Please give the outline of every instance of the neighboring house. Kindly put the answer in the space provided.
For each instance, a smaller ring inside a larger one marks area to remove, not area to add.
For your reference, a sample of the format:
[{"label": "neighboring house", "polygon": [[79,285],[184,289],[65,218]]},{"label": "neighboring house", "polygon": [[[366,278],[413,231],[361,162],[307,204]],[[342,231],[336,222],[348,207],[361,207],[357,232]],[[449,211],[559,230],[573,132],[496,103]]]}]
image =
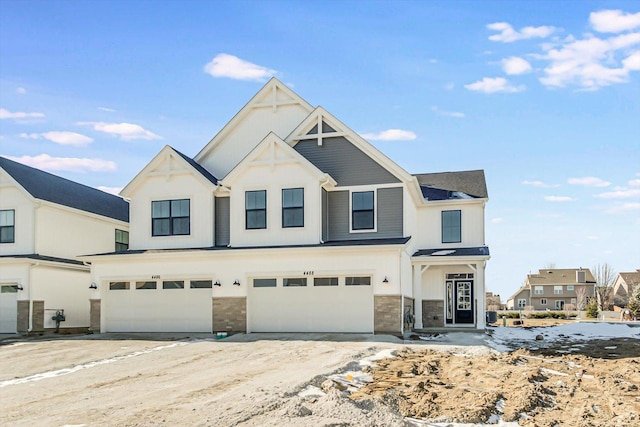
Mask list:
[{"label": "neighboring house", "polygon": [[504,308],[504,304],[502,304],[500,295],[498,294],[495,295],[491,292],[486,292],[485,301],[486,310],[490,311],[494,311],[501,310]]},{"label": "neighboring house", "polygon": [[614,304],[620,307],[624,307],[628,304],[629,298],[633,293],[635,288],[640,285],[640,269],[638,269],[634,272],[622,272],[618,274],[613,284]]},{"label": "neighboring house", "polygon": [[580,299],[580,293],[582,289],[587,298],[594,296],[595,279],[589,269],[540,269],[537,274],[528,274],[524,285],[507,300],[507,309],[548,310],[563,310],[570,304],[572,309],[576,309]]},{"label": "neighboring house", "polygon": [[88,252],[126,250],[128,239],[128,203],[121,198],[21,164],[0,156],[0,333],[17,333],[39,332],[56,327],[52,318],[58,310],[64,310],[65,319],[60,328],[89,328],[89,302],[90,267],[75,257]]},{"label": "neighboring house", "polygon": [[92,264],[92,279],[98,286],[91,296],[93,327],[104,332],[127,331],[259,332],[381,332],[398,334],[410,328],[415,315],[415,327],[438,326],[484,327],[485,263],[490,258],[484,235],[484,208],[488,198],[483,170],[410,175],[322,107],[313,107],[275,78],[270,80],[193,159],[166,145],[121,192],[131,205],[130,249],[125,253],[105,253],[81,257]]}]

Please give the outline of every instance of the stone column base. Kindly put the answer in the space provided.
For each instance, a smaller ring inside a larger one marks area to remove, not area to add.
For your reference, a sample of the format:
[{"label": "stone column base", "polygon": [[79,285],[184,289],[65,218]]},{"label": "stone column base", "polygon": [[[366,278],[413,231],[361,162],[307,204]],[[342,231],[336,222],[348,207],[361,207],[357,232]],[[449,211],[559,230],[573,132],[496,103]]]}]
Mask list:
[{"label": "stone column base", "polygon": [[223,297],[221,298],[212,298],[212,330],[214,333],[218,332],[237,333],[245,333],[247,329],[246,318],[247,320],[246,297]]},{"label": "stone column base", "polygon": [[402,335],[402,324],[403,320],[402,307],[402,296],[398,295],[374,295],[374,334],[381,334]]},{"label": "stone column base", "polygon": [[100,333],[101,327],[101,299],[90,299],[90,331],[94,333]]}]

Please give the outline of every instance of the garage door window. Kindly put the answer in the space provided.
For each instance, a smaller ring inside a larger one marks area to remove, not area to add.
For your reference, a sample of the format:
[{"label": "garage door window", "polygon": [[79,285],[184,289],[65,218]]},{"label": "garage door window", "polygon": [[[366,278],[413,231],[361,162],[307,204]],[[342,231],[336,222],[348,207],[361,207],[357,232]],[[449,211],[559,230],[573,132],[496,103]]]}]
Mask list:
[{"label": "garage door window", "polygon": [[190,281],[190,288],[193,289],[207,289],[205,288],[211,289],[212,287],[212,281],[210,280],[194,280]]},{"label": "garage door window", "polygon": [[0,287],[0,293],[17,293],[17,285],[4,285]]},{"label": "garage door window", "polygon": [[283,281],[283,286],[286,287],[303,287],[307,286],[307,278],[284,278]]},{"label": "garage door window", "polygon": [[184,281],[163,281],[163,289],[183,289],[184,287]]},{"label": "garage door window", "polygon": [[330,278],[314,278],[314,286],[338,286],[338,279],[337,277],[334,277]]},{"label": "garage door window", "polygon": [[369,277],[346,277],[345,280],[345,285],[348,286],[370,286],[371,282],[371,278]]},{"label": "garage door window", "polygon": [[130,286],[129,282],[110,282],[109,285],[109,289],[112,290],[128,290]]},{"label": "garage door window", "polygon": [[141,282],[136,282],[136,289],[156,289],[157,287],[157,283],[154,281],[143,281]]},{"label": "garage door window", "polygon": [[275,278],[271,279],[253,279],[253,287],[259,288],[270,287],[276,287],[277,282]]}]

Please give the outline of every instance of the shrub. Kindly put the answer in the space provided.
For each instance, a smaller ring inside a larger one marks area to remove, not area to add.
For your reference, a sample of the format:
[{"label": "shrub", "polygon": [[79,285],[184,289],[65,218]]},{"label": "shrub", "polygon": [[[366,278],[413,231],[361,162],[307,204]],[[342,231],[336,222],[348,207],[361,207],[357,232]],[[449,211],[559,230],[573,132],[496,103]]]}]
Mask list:
[{"label": "shrub", "polygon": [[627,306],[628,310],[629,309],[636,319],[640,318],[640,285],[636,285],[635,289],[632,295],[629,299],[629,303]]},{"label": "shrub", "polygon": [[589,318],[597,318],[598,316],[598,305],[596,300],[595,298],[590,300],[586,306],[586,317]]},{"label": "shrub", "polygon": [[[500,312],[499,311],[498,316],[500,320],[503,316],[505,316],[510,319],[519,319],[521,316],[520,317],[520,312],[516,311],[508,311],[506,312]],[[523,317],[525,317],[524,313],[522,313],[522,318]]]},{"label": "shrub", "polygon": [[567,319],[571,317],[576,317],[578,313],[570,313],[562,311],[542,311],[538,312],[529,313],[528,317],[534,319],[543,319],[547,318],[560,319]]}]

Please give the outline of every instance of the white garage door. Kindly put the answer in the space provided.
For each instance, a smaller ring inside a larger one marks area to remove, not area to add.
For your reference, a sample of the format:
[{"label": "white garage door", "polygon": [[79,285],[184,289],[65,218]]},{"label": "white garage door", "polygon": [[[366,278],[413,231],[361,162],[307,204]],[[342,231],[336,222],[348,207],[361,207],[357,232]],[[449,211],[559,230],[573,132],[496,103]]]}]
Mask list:
[{"label": "white garage door", "polygon": [[[249,323],[251,332],[350,332],[373,333],[373,293],[369,277],[337,278],[308,278],[278,279],[254,279],[251,285],[248,304],[249,308]],[[347,280],[353,284],[346,285]]]},{"label": "white garage door", "polygon": [[17,287],[14,285],[0,285],[0,333],[16,333],[17,329]]},{"label": "white garage door", "polygon": [[106,319],[105,332],[212,332],[212,298],[211,281],[200,281],[189,283],[189,281],[163,281],[133,282],[111,282],[108,286],[106,298],[102,306]]}]

